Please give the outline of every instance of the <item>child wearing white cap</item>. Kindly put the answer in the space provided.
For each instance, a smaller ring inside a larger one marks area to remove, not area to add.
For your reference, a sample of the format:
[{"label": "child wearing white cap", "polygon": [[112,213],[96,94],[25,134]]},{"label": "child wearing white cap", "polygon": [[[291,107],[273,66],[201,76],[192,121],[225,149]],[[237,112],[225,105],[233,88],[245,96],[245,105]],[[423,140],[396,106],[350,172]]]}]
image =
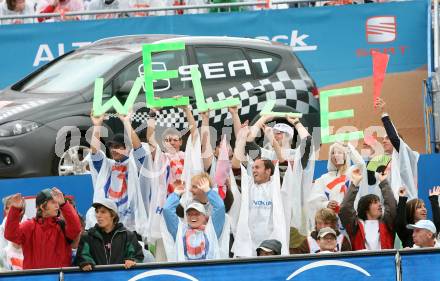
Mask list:
[{"label": "child wearing white cap", "polygon": [[180,183],[175,182],[174,187],[174,192],[169,195],[163,209],[163,214],[167,229],[171,235],[175,244],[176,253],[176,257],[168,257],[168,261],[202,260],[220,258],[221,256],[219,245],[219,240],[222,235],[225,218],[225,209],[223,201],[217,192],[211,189],[212,185],[208,173],[203,173],[193,177],[191,181],[191,185],[200,189],[205,192],[212,209],[209,217],[204,205],[199,202],[194,201],[185,208],[186,222],[180,220],[176,213],[176,209],[180,201],[180,197],[184,191],[184,184],[181,180]]}]

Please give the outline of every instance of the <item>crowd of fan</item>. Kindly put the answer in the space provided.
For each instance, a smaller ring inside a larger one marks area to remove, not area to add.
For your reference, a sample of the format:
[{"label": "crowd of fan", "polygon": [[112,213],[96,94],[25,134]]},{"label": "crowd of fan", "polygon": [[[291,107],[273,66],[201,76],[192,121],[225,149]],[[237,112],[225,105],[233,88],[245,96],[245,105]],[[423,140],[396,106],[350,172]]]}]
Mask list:
[{"label": "crowd of fan", "polygon": [[[201,127],[197,128],[192,112],[188,106],[179,107],[185,114],[190,130],[184,152],[182,136],[176,129],[167,129],[162,135],[160,146],[157,141],[156,111],[151,109],[147,123],[146,143],[142,142],[132,127],[129,116],[119,115],[125,134],[117,134],[105,144],[108,150],[108,155],[100,139],[105,116],[90,116],[94,126],[89,161],[94,187],[93,204],[83,219],[75,209],[74,202],[68,200],[58,188],[41,190],[36,197],[36,217],[24,218],[25,202],[20,193],[9,196],[3,200],[5,218],[0,229],[1,262],[6,269],[56,268],[76,265],[86,272],[92,270],[96,265],[123,264],[127,269],[141,262],[202,260],[224,258],[237,258],[272,255],[315,254],[348,251],[378,251],[382,249],[440,247],[436,237],[440,227],[439,187],[432,188],[429,193],[433,222],[427,219],[427,210],[423,201],[417,198],[417,169],[418,153],[414,151],[400,138],[385,109],[385,102],[378,98],[376,102],[387,136],[380,140],[372,137],[364,139],[363,151],[371,151],[363,156],[349,143],[335,143],[330,147],[327,173],[313,181],[316,148],[310,134],[297,117],[276,118],[265,114],[252,126],[241,120],[236,107],[229,108],[236,140],[233,149],[223,137],[215,148],[210,145],[209,112],[202,112]],[[261,131],[266,141],[265,147],[260,147],[255,140]],[[298,145],[292,145],[296,135]],[[377,145],[382,145],[383,150],[377,149]]]},{"label": "crowd of fan", "polygon": [[269,5],[269,2],[265,0],[260,0],[261,5],[251,6],[234,7],[187,9],[176,9],[164,11],[148,11],[112,13],[103,13],[88,15],[70,16],[65,13],[74,12],[116,10],[151,8],[176,7],[226,3],[257,2],[254,0],[0,0],[0,17],[6,17],[26,15],[34,15],[52,13],[60,13],[60,17],[19,18],[11,19],[4,19],[0,20],[0,24],[15,24],[45,22],[80,20],[107,19],[112,18],[135,17],[166,15],[191,14],[214,12],[226,12],[267,9],[271,8],[282,9],[291,7],[310,6],[336,5],[355,4],[375,2],[382,2],[374,0],[332,0],[307,3],[293,4],[283,4]]}]

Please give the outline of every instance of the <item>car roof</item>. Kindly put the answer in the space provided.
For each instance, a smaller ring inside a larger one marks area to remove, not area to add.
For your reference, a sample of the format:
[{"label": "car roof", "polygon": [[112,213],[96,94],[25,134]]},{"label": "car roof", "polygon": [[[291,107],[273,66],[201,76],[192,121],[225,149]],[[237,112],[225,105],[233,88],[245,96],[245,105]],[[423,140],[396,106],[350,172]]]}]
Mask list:
[{"label": "car roof", "polygon": [[187,44],[196,43],[194,44],[211,45],[222,45],[254,47],[272,48],[277,47],[285,49],[285,45],[276,42],[260,39],[243,38],[239,37],[217,36],[191,36],[181,35],[159,34],[151,34],[147,35],[131,35],[112,37],[99,40],[86,47],[86,48],[101,49],[111,48],[112,49],[117,48],[127,50],[127,51],[138,52],[142,50],[142,45],[145,44],[171,42],[183,42]]}]

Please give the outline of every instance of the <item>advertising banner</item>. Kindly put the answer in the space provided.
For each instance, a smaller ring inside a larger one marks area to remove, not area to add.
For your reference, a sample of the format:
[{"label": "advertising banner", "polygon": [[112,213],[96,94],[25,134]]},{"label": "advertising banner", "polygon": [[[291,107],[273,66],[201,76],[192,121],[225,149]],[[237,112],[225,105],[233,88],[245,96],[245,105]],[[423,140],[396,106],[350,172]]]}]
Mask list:
[{"label": "advertising banner", "polygon": [[[343,281],[361,281],[365,280],[386,281],[391,281],[396,279],[395,261],[394,253],[389,255],[345,257],[341,258],[314,259],[298,260],[300,259],[263,261],[247,263],[231,263],[207,264],[191,266],[184,266],[138,269],[126,271],[122,270],[114,271],[99,271],[87,273],[87,280],[93,281],[96,280],[119,281],[155,280],[180,281],[186,280],[197,281],[234,281],[238,280],[245,281],[270,281],[293,280],[293,281],[312,280],[318,281],[333,278]],[[74,273],[66,272],[64,276],[64,281],[80,281],[84,280],[85,273]]]},{"label": "advertising banner", "polygon": [[436,251],[434,252],[430,251],[430,252],[411,253],[407,253],[401,252],[401,258],[402,276],[401,281],[424,280],[438,280],[440,277],[440,273],[438,270],[434,270],[434,265],[440,263],[440,251]]}]

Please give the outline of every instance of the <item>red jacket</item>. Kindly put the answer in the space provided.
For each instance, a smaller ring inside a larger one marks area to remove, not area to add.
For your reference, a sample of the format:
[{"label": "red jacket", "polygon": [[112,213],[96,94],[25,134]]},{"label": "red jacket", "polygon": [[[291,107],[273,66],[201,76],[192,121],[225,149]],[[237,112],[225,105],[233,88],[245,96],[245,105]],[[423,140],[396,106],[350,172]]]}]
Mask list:
[{"label": "red jacket", "polygon": [[[365,232],[364,225],[362,220],[358,220],[358,227],[357,231],[353,234],[349,229],[347,229],[351,242],[352,250],[356,251],[365,249]],[[381,249],[394,249],[394,232],[389,230],[386,224],[382,221],[380,221],[379,224],[380,241],[381,245]]]},{"label": "red jacket", "polygon": [[63,229],[59,223],[60,219],[56,218],[36,219],[37,218],[30,219],[20,224],[20,214],[21,210],[11,206],[7,219],[5,229],[5,238],[10,241],[22,246],[24,258],[23,265],[23,269],[52,268],[66,267],[71,266],[72,254],[71,246],[68,240],[72,241],[77,238],[81,231],[81,225],[77,214],[74,208],[67,202],[60,208],[61,212],[65,219],[65,225]]}]

